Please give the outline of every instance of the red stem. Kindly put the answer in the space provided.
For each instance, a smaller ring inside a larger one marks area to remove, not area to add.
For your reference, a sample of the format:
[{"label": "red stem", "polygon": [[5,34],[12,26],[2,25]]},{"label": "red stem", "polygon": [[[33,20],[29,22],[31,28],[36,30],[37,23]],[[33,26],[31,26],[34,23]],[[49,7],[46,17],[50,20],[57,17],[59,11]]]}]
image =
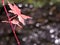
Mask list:
[{"label": "red stem", "polygon": [[10,17],[9,16],[6,8],[3,1],[5,0],[2,0],[2,3],[4,7],[5,13],[6,11],[6,15],[8,18],[8,20],[12,29],[13,33],[18,45],[20,45],[20,42],[17,36],[12,24],[10,20],[9,21]]}]

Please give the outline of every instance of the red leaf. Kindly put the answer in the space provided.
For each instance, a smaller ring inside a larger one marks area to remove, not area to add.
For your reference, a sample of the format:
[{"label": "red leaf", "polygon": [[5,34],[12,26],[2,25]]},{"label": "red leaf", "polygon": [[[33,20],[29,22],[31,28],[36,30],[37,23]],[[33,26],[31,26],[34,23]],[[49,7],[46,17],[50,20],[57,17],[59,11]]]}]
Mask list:
[{"label": "red leaf", "polygon": [[21,10],[14,4],[12,5],[9,1],[8,4],[11,9],[9,12],[19,15],[21,14]]},{"label": "red leaf", "polygon": [[20,22],[24,25],[25,25],[25,20],[23,19],[26,19],[31,18],[31,17],[21,14],[21,10],[14,4],[12,5],[9,1],[8,4],[11,9],[9,12],[13,13],[18,15],[18,18]]},{"label": "red leaf", "polygon": [[[14,19],[14,20],[11,21],[11,23],[17,25],[21,28],[22,28],[22,26],[18,24],[20,23],[18,21]],[[9,23],[9,21],[1,21],[4,22]]]},{"label": "red leaf", "polygon": [[19,21],[24,25],[27,25],[25,23],[25,19],[31,18],[33,18],[22,14],[18,16]]},{"label": "red leaf", "polygon": [[25,19],[32,18],[32,17],[24,15],[25,14],[21,14],[21,16]]}]

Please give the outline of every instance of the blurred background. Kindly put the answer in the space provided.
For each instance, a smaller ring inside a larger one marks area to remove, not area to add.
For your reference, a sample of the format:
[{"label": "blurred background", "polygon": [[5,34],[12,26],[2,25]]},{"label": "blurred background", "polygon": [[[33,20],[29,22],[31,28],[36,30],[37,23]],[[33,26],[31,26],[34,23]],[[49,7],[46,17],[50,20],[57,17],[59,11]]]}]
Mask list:
[{"label": "blurred background", "polygon": [[[18,2],[25,3],[30,3],[34,5],[36,7],[40,7],[46,4],[47,3],[51,3],[52,4],[60,2],[60,0],[8,0],[12,3],[15,2],[16,3],[20,3]],[[1,4],[1,0],[0,1],[0,6]],[[6,0],[5,1],[5,3],[7,3]]]},{"label": "blurred background", "polygon": [[[26,19],[25,21],[26,25],[24,27],[22,24],[23,28],[24,29],[20,29],[17,25],[15,30],[18,37],[21,43],[21,45],[60,45],[60,0],[9,0],[12,4],[15,3],[20,10],[21,8],[21,13],[27,15],[27,16],[31,16],[33,18],[31,19]],[[17,45],[17,43],[15,39],[12,31],[9,23],[4,23],[1,21],[8,20],[5,12],[3,7],[1,3],[1,0],[0,1],[0,45]],[[6,1],[7,0],[5,0],[5,4],[7,5],[5,5],[7,9],[7,11],[11,10],[10,9]],[[8,11],[10,17],[13,17],[15,15],[13,13],[9,13]]]}]

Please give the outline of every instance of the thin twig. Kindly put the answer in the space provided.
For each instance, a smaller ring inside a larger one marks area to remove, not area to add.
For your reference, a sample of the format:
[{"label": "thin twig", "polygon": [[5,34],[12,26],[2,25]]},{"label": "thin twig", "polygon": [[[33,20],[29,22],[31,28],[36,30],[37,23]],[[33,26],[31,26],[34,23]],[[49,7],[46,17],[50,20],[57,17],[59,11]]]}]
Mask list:
[{"label": "thin twig", "polygon": [[8,14],[8,12],[4,4],[4,0],[2,0],[2,2],[4,9],[6,13],[6,15],[8,18],[8,20],[12,29],[14,35],[18,45],[20,45],[20,42],[17,36],[12,24],[10,20],[10,18]]}]

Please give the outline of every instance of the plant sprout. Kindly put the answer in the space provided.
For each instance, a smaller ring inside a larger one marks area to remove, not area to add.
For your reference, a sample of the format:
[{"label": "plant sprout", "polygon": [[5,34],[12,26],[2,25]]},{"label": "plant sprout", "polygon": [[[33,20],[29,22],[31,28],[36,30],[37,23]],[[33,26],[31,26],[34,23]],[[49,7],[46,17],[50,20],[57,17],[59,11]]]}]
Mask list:
[{"label": "plant sprout", "polygon": [[[19,23],[20,21],[23,25],[27,25],[25,23],[25,20],[29,18],[30,20],[32,17],[24,15],[25,14],[21,14],[21,9],[19,9],[14,3],[13,5],[7,0],[8,4],[8,6],[12,9],[8,11],[12,13],[15,15],[15,16],[11,18],[10,19],[9,14],[5,6],[4,0],[2,0],[2,4],[6,13],[7,18],[8,16],[8,21],[4,20],[6,21],[1,21],[3,22],[10,23],[10,25],[12,29],[13,33],[18,45],[20,45],[20,42],[17,36],[14,28],[16,26],[13,27],[12,23],[13,24],[18,25],[21,29],[22,27]],[[18,19],[17,21],[16,19],[10,20],[15,17],[16,15]],[[19,21],[18,22],[18,20],[19,20]]]}]

